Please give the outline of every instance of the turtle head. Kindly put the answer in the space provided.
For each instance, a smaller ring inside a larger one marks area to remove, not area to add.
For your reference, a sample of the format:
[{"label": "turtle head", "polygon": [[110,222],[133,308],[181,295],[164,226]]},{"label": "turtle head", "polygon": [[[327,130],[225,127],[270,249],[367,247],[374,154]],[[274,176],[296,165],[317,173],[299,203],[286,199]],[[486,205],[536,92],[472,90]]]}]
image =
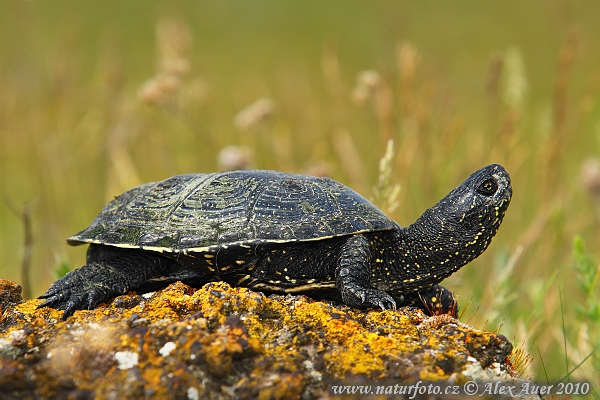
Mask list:
[{"label": "turtle head", "polygon": [[434,268],[449,269],[451,273],[477,257],[487,248],[501,223],[512,196],[512,188],[509,174],[501,165],[493,164],[481,169],[470,175],[463,183],[453,190],[434,206],[426,211],[417,221],[408,228],[412,237],[427,249],[427,257]]},{"label": "turtle head", "polygon": [[473,246],[472,242],[478,242],[482,252],[496,233],[501,223],[512,196],[512,188],[509,174],[503,167],[497,164],[492,164],[475,172],[460,185],[441,200],[433,209],[436,217],[440,219],[448,229],[448,233],[456,231],[465,243],[465,247]]}]

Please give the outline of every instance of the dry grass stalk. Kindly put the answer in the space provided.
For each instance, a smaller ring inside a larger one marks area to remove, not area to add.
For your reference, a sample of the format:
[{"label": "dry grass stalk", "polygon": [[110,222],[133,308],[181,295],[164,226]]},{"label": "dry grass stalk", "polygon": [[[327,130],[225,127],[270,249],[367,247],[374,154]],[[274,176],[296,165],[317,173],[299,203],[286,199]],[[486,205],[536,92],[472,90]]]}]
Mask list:
[{"label": "dry grass stalk", "polygon": [[116,195],[142,183],[142,179],[138,173],[136,163],[133,158],[130,151],[130,144],[133,139],[139,132],[135,127],[135,119],[130,112],[124,111],[122,118],[117,122],[107,138],[106,156],[108,157],[109,163],[108,179],[106,191],[106,198],[111,199]]},{"label": "dry grass stalk", "polygon": [[333,135],[332,140],[333,148],[336,153],[342,168],[349,181],[349,186],[358,191],[361,192],[365,191],[369,186],[369,180],[366,174],[366,170],[362,158],[361,154],[354,142],[351,135],[346,130],[338,130]]},{"label": "dry grass stalk", "polygon": [[[503,72],[501,79],[502,82],[501,91],[503,101],[508,107],[506,113],[500,122],[499,126],[491,128],[499,133],[497,137],[491,137],[492,141],[485,146],[496,147],[501,140],[504,148],[508,148],[513,141],[518,139],[518,125],[522,115],[525,112],[526,102],[529,90],[529,82],[526,74],[526,70],[522,55],[519,49],[512,47],[505,51],[503,57],[495,62],[501,64],[493,68],[499,68],[498,73]],[[494,118],[499,117],[494,114]]]},{"label": "dry grass stalk", "polygon": [[344,83],[343,82],[337,49],[337,45],[332,42],[326,42],[323,48],[321,63],[322,71],[331,94],[338,101],[342,101],[346,96],[347,91]]},{"label": "dry grass stalk", "polygon": [[35,204],[32,202],[25,205],[19,208],[6,196],[5,201],[9,209],[18,217],[19,217],[23,225],[24,235],[23,248],[23,252],[20,271],[21,273],[21,283],[23,299],[32,299],[31,290],[30,272],[33,249],[33,233],[31,219],[31,213]]},{"label": "dry grass stalk", "polygon": [[566,128],[568,109],[568,89],[577,49],[579,42],[579,36],[573,33],[568,37],[566,42],[562,47],[559,54],[558,63],[558,67],[554,85],[553,108],[554,116],[552,130],[550,139],[546,145],[544,155],[546,163],[544,182],[545,189],[550,190],[557,178],[557,169],[561,162],[562,154],[574,135],[570,134]]},{"label": "dry grass stalk", "polygon": [[326,42],[323,47],[321,62],[321,66],[325,83],[331,97],[330,106],[333,117],[333,121],[336,126],[341,126],[345,125],[349,117],[349,111],[347,102],[348,96],[348,90],[342,77],[341,69],[336,42]]},{"label": "dry grass stalk", "polygon": [[394,136],[394,108],[393,93],[390,87],[382,80],[375,93],[374,111],[377,117],[379,130],[379,136],[382,143],[391,140]]},{"label": "dry grass stalk", "polygon": [[397,62],[400,80],[400,97],[402,107],[405,113],[412,113],[416,105],[415,84],[415,80],[417,68],[420,62],[420,57],[416,48],[408,42],[405,42],[397,46]]},{"label": "dry grass stalk", "polygon": [[513,272],[524,250],[523,246],[519,245],[515,249],[506,262],[496,273],[494,279],[488,280],[488,286],[484,292],[488,294],[486,304],[491,304],[485,315],[485,319],[493,323],[497,322],[503,317],[502,310],[506,310],[510,303],[518,297],[516,292],[512,292],[513,286],[511,283],[513,276]]},{"label": "dry grass stalk", "polygon": [[371,101],[373,105],[373,110],[378,122],[379,132],[379,136],[382,142],[386,142],[394,137],[394,110],[393,93],[391,89],[385,82],[377,71],[371,70],[359,72],[356,80],[357,82],[351,93],[351,97],[354,102],[361,105]]},{"label": "dry grass stalk", "polygon": [[373,96],[373,94],[378,86],[380,85],[381,80],[381,76],[377,71],[373,70],[365,70],[367,71],[362,71],[357,74],[356,84],[351,93],[351,97],[353,101],[357,104],[362,105],[366,104]]},{"label": "dry grass stalk", "polygon": [[387,143],[385,155],[380,159],[378,184],[373,188],[374,202],[386,213],[392,213],[399,207],[399,196],[401,188],[401,184],[393,184],[392,179],[394,151],[394,142],[391,138]]},{"label": "dry grass stalk", "polygon": [[485,87],[485,91],[488,99],[488,108],[490,123],[490,129],[495,131],[499,115],[499,88],[504,62],[504,56],[496,52],[491,58],[489,62]]},{"label": "dry grass stalk", "polygon": [[144,103],[151,105],[157,105],[161,106],[174,101],[175,98],[182,88],[182,81],[185,76],[190,70],[190,61],[185,57],[191,45],[192,39],[191,28],[185,23],[179,20],[169,19],[159,21],[156,32],[159,57],[157,74],[151,79],[145,82],[140,89],[139,96]]},{"label": "dry grass stalk", "polygon": [[177,61],[178,60],[185,62],[185,57],[192,43],[192,39],[191,28],[184,22],[177,19],[166,18],[158,21],[156,34],[161,62]]},{"label": "dry grass stalk", "polygon": [[241,132],[256,132],[268,118],[272,116],[275,108],[275,104],[273,100],[268,98],[261,98],[241,110],[234,116],[234,124]]},{"label": "dry grass stalk", "polygon": [[556,140],[560,141],[560,136],[563,132],[566,123],[568,98],[567,93],[571,74],[575,59],[577,47],[579,42],[579,38],[576,34],[572,33],[567,39],[566,43],[562,47],[559,54],[556,78],[554,85],[554,99],[553,103],[554,113],[554,119],[553,134]]},{"label": "dry grass stalk", "polygon": [[504,63],[504,67],[505,73],[503,89],[503,99],[508,106],[512,109],[519,110],[523,108],[528,92],[528,86],[529,86],[522,54],[517,48],[510,48],[505,52]]}]

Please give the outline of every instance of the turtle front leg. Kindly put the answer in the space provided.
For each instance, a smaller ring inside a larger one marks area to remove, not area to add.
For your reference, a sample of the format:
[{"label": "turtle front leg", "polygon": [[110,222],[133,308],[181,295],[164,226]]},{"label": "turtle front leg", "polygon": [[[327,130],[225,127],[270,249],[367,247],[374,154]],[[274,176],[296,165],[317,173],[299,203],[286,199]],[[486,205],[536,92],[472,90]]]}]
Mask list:
[{"label": "turtle front leg", "polygon": [[336,271],[336,286],[340,293],[344,303],[355,308],[369,308],[371,307],[396,310],[396,301],[388,294],[370,286],[371,271],[370,264],[371,258],[369,242],[364,236],[359,234],[351,236],[342,247]]},{"label": "turtle front leg", "polygon": [[64,309],[63,321],[77,310],[84,309],[92,309],[100,303],[139,287],[145,283],[152,277],[158,275],[168,267],[173,261],[157,255],[129,249],[123,249],[107,246],[92,245],[88,248],[86,264],[54,282],[46,292],[39,298],[46,299],[38,308],[49,306],[56,309]]}]

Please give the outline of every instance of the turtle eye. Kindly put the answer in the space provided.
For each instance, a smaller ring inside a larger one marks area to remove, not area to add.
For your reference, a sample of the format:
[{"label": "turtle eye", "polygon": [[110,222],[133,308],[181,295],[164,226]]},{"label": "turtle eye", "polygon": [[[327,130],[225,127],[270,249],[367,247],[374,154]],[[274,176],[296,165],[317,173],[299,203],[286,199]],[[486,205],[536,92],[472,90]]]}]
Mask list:
[{"label": "turtle eye", "polygon": [[482,182],[477,186],[476,191],[484,195],[491,195],[495,193],[498,188],[497,182],[494,179],[490,178]]}]

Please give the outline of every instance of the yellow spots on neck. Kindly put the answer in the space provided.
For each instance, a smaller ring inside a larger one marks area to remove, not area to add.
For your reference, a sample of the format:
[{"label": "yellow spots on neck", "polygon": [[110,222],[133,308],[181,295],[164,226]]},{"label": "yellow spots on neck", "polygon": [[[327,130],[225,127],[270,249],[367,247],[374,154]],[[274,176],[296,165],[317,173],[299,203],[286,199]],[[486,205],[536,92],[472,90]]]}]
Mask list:
[{"label": "yellow spots on neck", "polygon": [[471,241],[466,244],[466,247],[476,244],[478,242],[480,237],[483,233],[483,231],[479,231],[475,236],[472,241]]}]

